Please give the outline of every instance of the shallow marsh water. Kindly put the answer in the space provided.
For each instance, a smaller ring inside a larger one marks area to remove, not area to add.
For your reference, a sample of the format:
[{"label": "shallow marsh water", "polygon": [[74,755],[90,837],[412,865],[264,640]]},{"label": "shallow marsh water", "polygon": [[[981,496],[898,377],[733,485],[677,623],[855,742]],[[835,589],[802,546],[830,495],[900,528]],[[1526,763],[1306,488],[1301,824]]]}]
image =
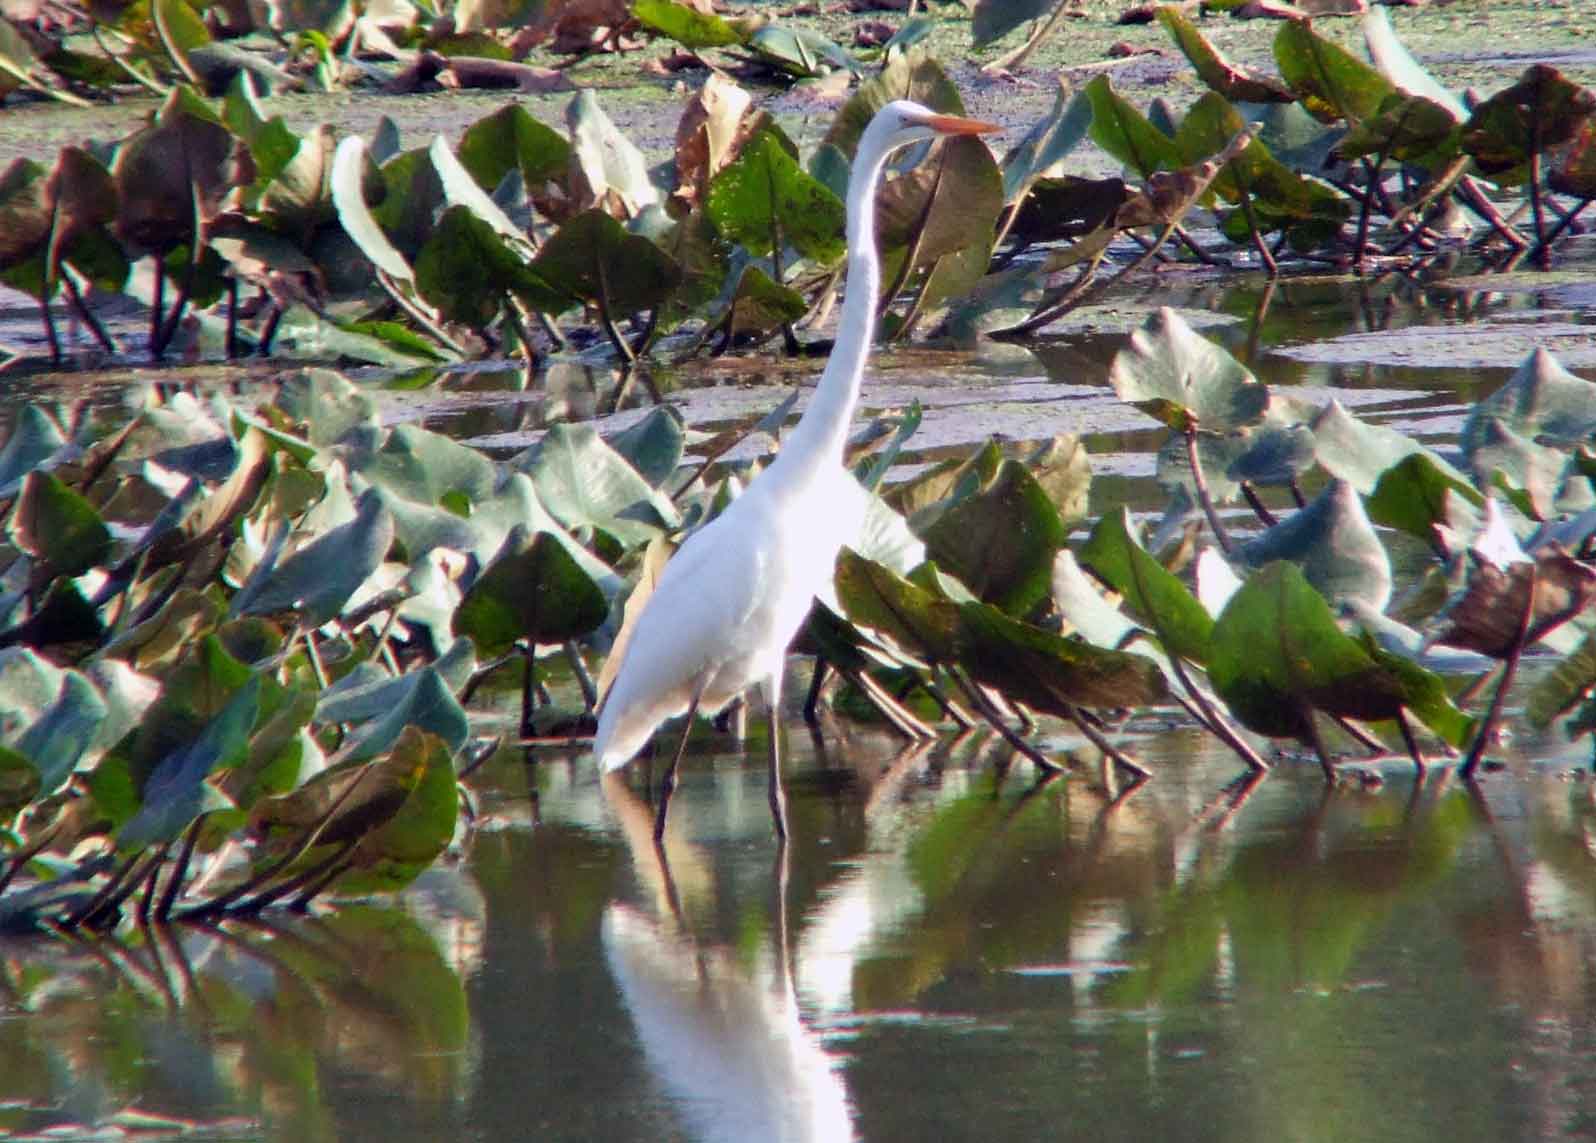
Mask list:
[{"label": "shallow marsh water", "polygon": [[[764,803],[762,719],[745,745],[704,726],[692,741],[662,863],[649,841],[644,774],[601,785],[585,755],[501,753],[472,780],[477,816],[453,855],[393,906],[357,906],[249,925],[126,932],[119,941],[28,940],[0,943],[0,1136],[320,1140],[703,1139],[1481,1140],[1582,1138],[1596,1131],[1596,783],[1581,776],[1589,754],[1554,739],[1518,739],[1475,791],[1437,771],[1421,784],[1405,763],[1383,763],[1327,793],[1315,763],[1292,757],[1250,789],[1233,757],[1189,730],[1142,724],[1133,744],[1156,778],[1123,799],[1091,765],[1046,784],[987,739],[946,737],[915,753],[873,726],[829,719],[816,740],[790,709],[786,723],[793,846],[781,863]],[[1595,362],[1589,296],[1578,283],[1507,279],[1478,288],[1387,282],[1285,282],[1261,308],[1262,285],[1181,279],[1116,301],[1036,351],[997,347],[972,355],[905,353],[881,361],[865,395],[871,410],[921,400],[928,414],[910,464],[961,451],[991,430],[1022,440],[1081,430],[1094,454],[1094,513],[1121,501],[1153,510],[1152,424],[1108,399],[1105,365],[1149,304],[1178,304],[1272,383],[1334,393],[1374,419],[1449,442],[1464,407],[1498,383],[1540,331],[1560,329],[1575,368]],[[587,398],[581,376],[553,391],[508,373],[477,372],[392,399],[389,412],[506,451]],[[691,425],[710,428],[771,407],[781,393],[748,373],[668,377]],[[26,379],[14,399],[88,392],[82,376]]]}]

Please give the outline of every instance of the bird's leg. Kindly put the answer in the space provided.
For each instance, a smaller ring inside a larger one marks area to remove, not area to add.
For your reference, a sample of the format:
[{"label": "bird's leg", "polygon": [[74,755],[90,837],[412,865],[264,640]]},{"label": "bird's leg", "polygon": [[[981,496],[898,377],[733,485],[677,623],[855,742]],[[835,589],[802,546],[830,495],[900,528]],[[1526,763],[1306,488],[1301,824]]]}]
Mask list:
[{"label": "bird's leg", "polygon": [[779,708],[780,702],[781,676],[777,673],[772,675],[765,683],[765,695],[767,703],[769,748],[769,781],[768,796],[778,843],[784,846],[787,840],[786,799],[781,777]]},{"label": "bird's leg", "polygon": [[701,690],[694,694],[686,715],[682,736],[677,749],[662,779],[654,830],[654,840],[657,846],[662,844],[664,835],[670,799],[676,785],[677,769],[685,751],[702,694]]}]

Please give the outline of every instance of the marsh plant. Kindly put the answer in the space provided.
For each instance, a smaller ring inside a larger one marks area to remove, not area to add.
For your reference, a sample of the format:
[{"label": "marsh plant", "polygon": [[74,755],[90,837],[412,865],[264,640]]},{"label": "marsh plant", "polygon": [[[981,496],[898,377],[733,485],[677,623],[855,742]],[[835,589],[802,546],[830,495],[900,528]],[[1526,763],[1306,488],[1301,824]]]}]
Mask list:
[{"label": "marsh plant", "polygon": [[[128,44],[111,56],[166,92],[147,125],[119,142],[64,147],[52,163],[18,160],[0,178],[0,278],[37,299],[51,357],[65,353],[52,305],[69,306],[106,351],[132,353],[97,314],[97,295],[131,294],[148,309],[143,348],[152,356],[258,354],[403,365],[606,345],[623,366],[667,343],[676,358],[780,341],[789,354],[803,352],[799,330],[822,324],[840,288],[844,220],[840,196],[858,134],[877,108],[896,97],[962,115],[960,92],[908,24],[867,66],[835,46],[772,23],[737,22],[669,0],[645,0],[593,27],[646,29],[698,52],[751,51],[859,82],[807,155],[731,76],[715,70],[683,107],[671,162],[653,168],[587,90],[573,95],[558,131],[513,102],[470,125],[458,141],[408,146],[388,120],[369,138],[291,129],[260,94],[274,82],[244,49],[217,42],[223,14],[165,0],[125,8],[111,26]],[[1546,261],[1596,193],[1596,96],[1543,63],[1469,106],[1409,55],[1378,8],[1363,19],[1370,63],[1298,20],[1284,21],[1272,41],[1278,75],[1251,71],[1225,61],[1182,7],[1164,6],[1156,16],[1210,90],[1178,116],[1160,100],[1143,110],[1114,89],[1106,73],[1067,92],[998,159],[977,139],[951,139],[917,149],[896,165],[878,206],[887,338],[1024,336],[1043,329],[1141,267],[1171,257],[1279,274],[1282,266],[1419,267],[1471,243],[1497,262]],[[0,73],[56,94],[97,74],[63,46],[55,56],[13,59]],[[342,53],[392,37],[376,12],[314,34]],[[1120,176],[1089,180],[1066,173],[1072,153],[1089,139],[1124,166]],[[450,67],[499,42],[480,27],[452,24]],[[1458,219],[1475,219],[1478,238],[1455,237]]]}]

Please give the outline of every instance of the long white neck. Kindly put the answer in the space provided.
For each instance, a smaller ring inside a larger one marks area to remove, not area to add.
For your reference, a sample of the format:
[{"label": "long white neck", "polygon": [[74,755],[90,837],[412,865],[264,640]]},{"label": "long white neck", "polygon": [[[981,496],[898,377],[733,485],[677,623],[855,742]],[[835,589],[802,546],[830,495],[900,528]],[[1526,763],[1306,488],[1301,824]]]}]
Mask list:
[{"label": "long white neck", "polygon": [[784,442],[778,458],[788,465],[808,466],[821,463],[840,464],[853,412],[859,395],[864,366],[874,334],[876,305],[880,290],[880,269],[876,248],[873,191],[891,147],[885,136],[867,130],[858,145],[849,180],[846,207],[847,263],[846,288],[834,346],[817,387],[798,425]]}]

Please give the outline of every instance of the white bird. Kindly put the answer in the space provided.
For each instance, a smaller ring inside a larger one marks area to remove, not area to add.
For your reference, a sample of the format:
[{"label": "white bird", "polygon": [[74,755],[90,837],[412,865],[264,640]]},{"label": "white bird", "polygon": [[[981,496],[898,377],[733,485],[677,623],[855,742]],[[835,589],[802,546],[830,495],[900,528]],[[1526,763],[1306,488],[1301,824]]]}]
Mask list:
[{"label": "white bird", "polygon": [[[601,705],[593,750],[602,772],[624,767],[668,718],[687,713],[719,711],[755,682],[762,683],[770,718],[769,799],[778,837],[785,839],[786,829],[776,720],[787,649],[817,595],[831,580],[838,550],[858,533],[866,500],[843,465],[844,447],[874,329],[881,277],[875,238],[875,189],[887,156],[900,147],[941,135],[972,135],[1000,129],[992,124],[936,113],[914,102],[899,100],[880,109],[861,136],[852,165],[846,203],[847,287],[834,348],[806,411],[772,463],[718,517],[690,536],[664,569],[622,652],[622,662]],[[686,738],[685,734],[662,783],[655,838],[662,838],[668,805]]]}]

